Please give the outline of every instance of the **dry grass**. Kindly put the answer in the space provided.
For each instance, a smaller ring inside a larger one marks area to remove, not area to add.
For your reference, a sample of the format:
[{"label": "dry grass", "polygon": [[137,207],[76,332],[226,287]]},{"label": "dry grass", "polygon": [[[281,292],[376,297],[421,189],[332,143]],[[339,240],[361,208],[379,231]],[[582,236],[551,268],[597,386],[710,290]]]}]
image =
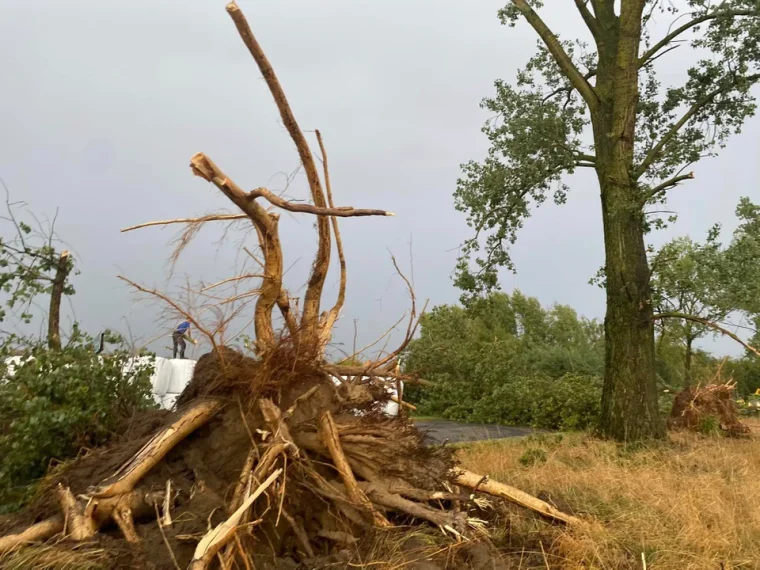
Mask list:
[{"label": "dry grass", "polygon": [[2,554],[0,558],[0,567],[4,570],[106,570],[111,567],[110,559],[102,549],[93,548],[87,545],[73,545],[69,544],[63,545],[48,544],[31,546]]},{"label": "dry grass", "polygon": [[465,467],[479,473],[485,473],[534,494],[547,494],[560,507],[597,520],[573,531],[564,531],[517,513],[510,514],[512,549],[523,549],[514,540],[533,535],[532,550],[546,550],[546,556],[541,556],[544,569],[582,569],[717,570],[760,568],[760,424],[755,422],[750,439],[707,438],[689,434],[673,434],[667,444],[634,449],[578,434],[479,443],[461,450],[459,455]]}]

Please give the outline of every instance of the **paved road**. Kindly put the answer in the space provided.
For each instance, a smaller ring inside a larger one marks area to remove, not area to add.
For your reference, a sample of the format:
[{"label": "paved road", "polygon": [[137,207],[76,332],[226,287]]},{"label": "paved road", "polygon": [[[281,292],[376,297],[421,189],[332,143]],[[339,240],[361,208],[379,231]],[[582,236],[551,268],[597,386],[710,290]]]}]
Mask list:
[{"label": "paved road", "polygon": [[428,432],[428,439],[433,443],[442,443],[446,441],[453,443],[469,441],[476,441],[526,436],[537,432],[530,428],[501,426],[484,424],[467,424],[444,420],[418,420],[414,423],[424,431]]}]

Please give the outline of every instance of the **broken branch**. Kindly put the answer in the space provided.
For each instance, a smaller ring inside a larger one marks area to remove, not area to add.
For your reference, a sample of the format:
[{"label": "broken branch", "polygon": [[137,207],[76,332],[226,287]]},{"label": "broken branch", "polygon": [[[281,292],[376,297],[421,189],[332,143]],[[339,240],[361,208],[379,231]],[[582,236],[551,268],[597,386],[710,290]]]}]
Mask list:
[{"label": "broken branch", "polygon": [[218,525],[204,536],[197,546],[188,570],[205,570],[216,555],[234,536],[237,530],[239,521],[245,512],[253,503],[282,473],[282,469],[277,469],[256,489],[228,519]]},{"label": "broken branch", "polygon": [[127,232],[147,227],[158,226],[162,226],[174,224],[196,224],[214,221],[228,221],[244,219],[248,218],[247,214],[241,213],[239,214],[212,214],[196,218],[181,218],[168,220],[154,221],[139,224],[127,227],[120,230],[121,234]]},{"label": "broken branch", "polygon": [[113,497],[117,495],[131,491],[137,483],[179,443],[185,439],[188,435],[207,422],[222,408],[222,402],[215,400],[204,400],[195,404],[182,414],[179,419],[158,432],[124,465],[111,477],[105,481],[91,494],[95,497],[100,498]]},{"label": "broken branch", "polygon": [[580,524],[580,519],[562,512],[545,502],[506,484],[491,480],[486,476],[479,475],[466,470],[457,470],[453,482],[457,485],[489,494],[506,500],[533,511],[545,517],[568,524]]},{"label": "broken branch", "polygon": [[287,201],[265,188],[259,188],[252,190],[248,195],[251,200],[261,197],[278,207],[291,212],[306,213],[312,214],[317,216],[340,217],[394,216],[396,214],[384,210],[374,209],[361,209],[350,207],[318,207],[310,204]]}]

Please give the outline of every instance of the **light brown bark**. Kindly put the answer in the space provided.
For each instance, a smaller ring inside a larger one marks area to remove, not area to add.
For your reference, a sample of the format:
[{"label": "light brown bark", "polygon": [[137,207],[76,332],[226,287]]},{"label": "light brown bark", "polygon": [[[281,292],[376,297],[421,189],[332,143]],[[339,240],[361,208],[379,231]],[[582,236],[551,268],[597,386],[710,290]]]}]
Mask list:
[{"label": "light brown bark", "polygon": [[581,522],[578,518],[560,511],[549,504],[526,493],[503,483],[491,480],[486,477],[464,470],[456,470],[454,481],[457,485],[489,494],[506,500],[533,511],[545,517],[568,524],[577,524]]},{"label": "light brown bark", "polygon": [[172,450],[175,446],[181,442],[191,433],[209,421],[214,414],[221,409],[222,403],[217,400],[201,400],[185,411],[179,419],[158,432],[125,464],[111,477],[105,481],[93,491],[92,496],[99,498],[113,497],[131,491],[140,480]]},{"label": "light brown bark", "polygon": [[390,522],[373,507],[371,502],[360,488],[343,451],[339,438],[338,432],[331,414],[328,410],[320,416],[319,421],[320,433],[322,441],[328,450],[335,466],[345,486],[349,498],[358,506],[369,513],[375,524],[382,527],[391,526]]},{"label": "light brown bark", "polygon": [[0,555],[27,544],[46,540],[63,531],[64,525],[63,517],[58,516],[54,516],[31,526],[19,533],[4,536],[0,538]]}]

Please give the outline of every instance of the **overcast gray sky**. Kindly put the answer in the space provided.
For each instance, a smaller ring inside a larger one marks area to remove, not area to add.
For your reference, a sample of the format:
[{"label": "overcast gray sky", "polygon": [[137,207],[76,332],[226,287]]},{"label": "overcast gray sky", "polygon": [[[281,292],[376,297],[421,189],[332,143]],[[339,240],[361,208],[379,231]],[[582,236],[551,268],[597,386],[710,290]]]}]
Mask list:
[{"label": "overcast gray sky", "polygon": [[[280,191],[299,162],[264,82],[219,0],[134,0],[127,2],[37,0],[33,2],[4,2],[0,14],[1,113],[0,172],[16,199],[25,199],[36,213],[52,215],[59,206],[58,234],[77,250],[81,270],[73,303],[77,319],[92,333],[109,327],[125,331],[127,320],[134,334],[146,341],[162,332],[158,307],[137,300],[115,276],[120,272],[148,286],[164,286],[174,229],[148,229],[121,235],[118,229],[144,221],[197,215],[230,206],[213,186],[191,175],[187,162],[195,152],[204,151],[244,189],[264,185]],[[408,309],[408,298],[391,265],[388,250],[408,269],[412,241],[416,295],[435,304],[456,302],[459,294],[450,281],[458,245],[470,234],[462,215],[453,209],[452,194],[462,161],[483,158],[487,144],[480,130],[486,116],[477,106],[497,78],[511,79],[533,51],[535,37],[526,24],[513,29],[500,26],[496,13],[505,0],[466,2],[446,0],[387,0],[381,3],[350,0],[239,0],[241,6],[275,68],[303,130],[321,129],[327,145],[334,191],[338,204],[391,209],[397,217],[350,219],[342,223],[349,268],[348,298],[335,340],[351,345],[356,318],[361,346],[385,330]],[[519,273],[502,275],[504,289],[518,288],[547,304],[566,302],[588,317],[603,317],[603,292],[586,284],[603,262],[598,188],[592,175],[575,176],[567,206],[544,205],[527,223],[513,252]],[[733,229],[735,205],[741,195],[758,196],[760,121],[754,118],[717,158],[697,165],[695,181],[674,190],[670,206],[682,216],[674,228],[651,239],[656,243],[679,233],[700,239],[716,220]],[[210,282],[230,275],[235,248],[216,249],[219,227],[209,227],[202,232],[177,268],[177,274]],[[307,276],[315,241],[312,218],[285,216],[281,224],[287,265],[297,262],[287,276],[295,291]],[[553,0],[545,18],[563,37],[582,35],[584,27],[572,3]],[[681,79],[689,55],[678,50],[662,60],[663,83]],[[287,191],[290,196],[305,197],[306,179],[299,175]],[[729,341],[715,345],[723,352],[740,353]],[[327,290],[337,291],[337,275],[331,274]],[[162,355],[166,339],[150,345]]]}]

